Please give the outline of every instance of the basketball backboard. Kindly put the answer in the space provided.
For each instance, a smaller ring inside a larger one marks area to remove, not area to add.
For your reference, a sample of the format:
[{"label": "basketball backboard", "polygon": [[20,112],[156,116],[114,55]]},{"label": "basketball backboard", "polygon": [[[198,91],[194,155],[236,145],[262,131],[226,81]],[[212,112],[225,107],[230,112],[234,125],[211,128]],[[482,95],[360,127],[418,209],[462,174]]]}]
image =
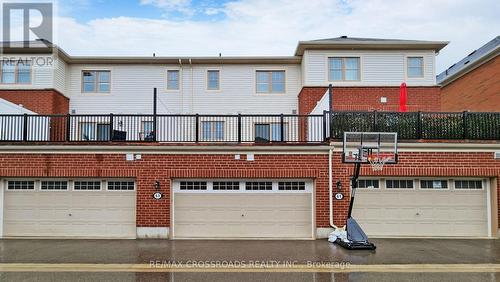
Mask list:
[{"label": "basketball backboard", "polygon": [[343,149],[343,162],[348,163],[371,163],[374,161],[383,161],[383,163],[395,164],[398,160],[397,149],[397,133],[389,132],[344,132]]}]

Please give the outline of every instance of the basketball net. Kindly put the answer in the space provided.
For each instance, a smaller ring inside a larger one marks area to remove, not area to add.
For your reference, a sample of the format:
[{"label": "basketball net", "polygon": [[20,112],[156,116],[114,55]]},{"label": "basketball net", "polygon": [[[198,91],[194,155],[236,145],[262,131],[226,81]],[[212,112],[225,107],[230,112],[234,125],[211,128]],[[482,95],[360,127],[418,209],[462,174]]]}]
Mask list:
[{"label": "basketball net", "polygon": [[371,166],[373,171],[382,171],[385,164],[390,158],[386,157],[380,157],[377,153],[377,155],[370,154],[367,158]]}]

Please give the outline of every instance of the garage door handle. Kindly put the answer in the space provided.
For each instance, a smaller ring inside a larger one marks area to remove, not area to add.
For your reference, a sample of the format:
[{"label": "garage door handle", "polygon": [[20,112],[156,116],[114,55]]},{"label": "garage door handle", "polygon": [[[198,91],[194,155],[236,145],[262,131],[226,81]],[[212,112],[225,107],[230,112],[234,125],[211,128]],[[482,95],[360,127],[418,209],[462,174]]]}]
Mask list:
[{"label": "garage door handle", "polygon": [[416,214],[417,216],[421,214],[417,212]]},{"label": "garage door handle", "polygon": [[244,217],[244,214],[240,215],[243,217]]},{"label": "garage door handle", "polygon": [[69,215],[68,213],[68,216],[72,216],[71,212]]}]

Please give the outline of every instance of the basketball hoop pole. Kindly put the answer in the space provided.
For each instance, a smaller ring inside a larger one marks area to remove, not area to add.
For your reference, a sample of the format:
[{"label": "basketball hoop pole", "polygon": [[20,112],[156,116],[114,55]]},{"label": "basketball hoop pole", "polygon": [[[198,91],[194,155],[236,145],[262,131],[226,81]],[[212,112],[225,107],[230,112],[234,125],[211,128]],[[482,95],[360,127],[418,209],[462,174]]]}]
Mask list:
[{"label": "basketball hoop pole", "polygon": [[358,186],[358,180],[360,172],[361,164],[362,163],[355,163],[354,172],[353,170],[353,175],[351,178],[351,182],[352,188],[351,193],[350,202],[349,206],[347,219],[351,218],[354,201],[355,197],[355,193]]}]

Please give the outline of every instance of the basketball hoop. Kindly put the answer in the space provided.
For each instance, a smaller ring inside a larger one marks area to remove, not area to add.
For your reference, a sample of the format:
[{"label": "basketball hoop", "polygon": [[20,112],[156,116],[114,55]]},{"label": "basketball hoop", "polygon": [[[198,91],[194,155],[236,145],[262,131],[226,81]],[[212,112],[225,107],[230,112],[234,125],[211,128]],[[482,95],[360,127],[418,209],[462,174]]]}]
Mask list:
[{"label": "basketball hoop", "polygon": [[377,157],[372,154],[370,154],[367,158],[371,166],[373,171],[382,171],[385,164],[390,158],[386,157],[379,157],[377,153]]}]

